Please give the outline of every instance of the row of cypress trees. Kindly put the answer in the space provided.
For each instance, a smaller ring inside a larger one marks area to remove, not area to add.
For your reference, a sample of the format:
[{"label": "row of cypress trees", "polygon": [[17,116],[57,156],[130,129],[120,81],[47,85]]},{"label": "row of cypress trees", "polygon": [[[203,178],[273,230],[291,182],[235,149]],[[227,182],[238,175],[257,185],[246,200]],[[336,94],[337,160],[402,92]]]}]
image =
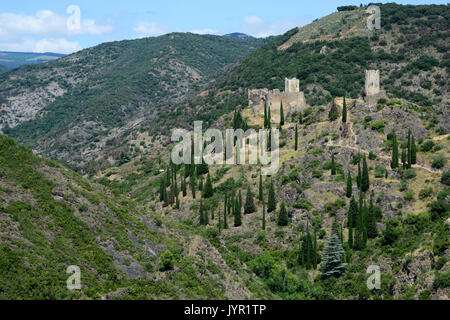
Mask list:
[{"label": "row of cypress trees", "polygon": [[[402,165],[404,169],[409,169],[412,165],[417,163],[417,147],[415,143],[415,139],[410,130],[408,131],[406,148],[402,148],[402,152],[401,157]],[[391,168],[394,169],[399,168],[399,153],[397,137],[395,131],[392,131],[390,135],[391,135],[392,145],[392,151]]]}]

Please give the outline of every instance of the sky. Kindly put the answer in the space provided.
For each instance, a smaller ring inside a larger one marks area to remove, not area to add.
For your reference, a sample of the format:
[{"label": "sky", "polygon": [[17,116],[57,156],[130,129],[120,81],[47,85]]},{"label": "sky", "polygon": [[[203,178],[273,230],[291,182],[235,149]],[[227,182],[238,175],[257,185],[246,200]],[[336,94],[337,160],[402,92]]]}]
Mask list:
[{"label": "sky", "polygon": [[[359,5],[362,0],[315,0],[285,0],[281,1],[269,0],[152,0],[41,0],[0,0],[0,51],[43,52],[70,53],[105,42],[162,35],[171,32],[187,32],[222,35],[233,32],[242,32],[257,37],[264,37],[281,34],[297,26],[302,26],[316,19],[334,12],[339,5]],[[421,1],[409,0],[405,1],[397,0],[396,3],[405,4],[447,4],[447,0]],[[372,1],[374,2],[393,2],[392,1]]]}]

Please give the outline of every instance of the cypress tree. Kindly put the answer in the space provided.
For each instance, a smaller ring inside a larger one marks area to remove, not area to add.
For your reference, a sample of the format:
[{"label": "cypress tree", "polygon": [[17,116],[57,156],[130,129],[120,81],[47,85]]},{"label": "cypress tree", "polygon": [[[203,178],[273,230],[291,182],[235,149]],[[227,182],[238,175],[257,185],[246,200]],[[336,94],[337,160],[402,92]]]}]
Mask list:
[{"label": "cypress tree", "polygon": [[343,123],[346,123],[347,119],[347,111],[346,98],[344,94],[343,105],[342,120]]},{"label": "cypress tree", "polygon": [[378,235],[376,220],[377,220],[375,209],[373,202],[373,194],[371,194],[370,199],[368,213],[367,232],[368,239],[369,238],[376,238]]},{"label": "cypress tree", "polygon": [[239,210],[242,211],[242,206],[243,208],[242,203],[242,195],[241,190],[239,190],[238,197],[238,202]]},{"label": "cypress tree", "polygon": [[280,128],[285,124],[284,113],[283,108],[283,104],[281,100],[280,111]]},{"label": "cypress tree", "polygon": [[358,189],[361,189],[361,184],[362,176],[360,164],[360,161],[358,161],[358,170],[357,181],[357,185]]},{"label": "cypress tree", "polygon": [[261,201],[263,201],[263,190],[262,179],[262,175],[260,172],[259,181],[259,190],[258,199]]},{"label": "cypress tree", "polygon": [[199,180],[198,185],[198,189],[199,191],[203,191],[203,177],[200,177]]},{"label": "cypress tree", "polygon": [[336,175],[336,166],[334,156],[334,154],[332,154],[331,165],[331,175]]},{"label": "cypress tree", "polygon": [[288,216],[287,211],[285,207],[284,200],[281,205],[281,206],[279,214],[277,221],[278,226],[287,226],[288,224]]},{"label": "cypress tree", "polygon": [[176,201],[175,199],[175,209],[179,209],[180,208],[180,204],[179,199],[177,194],[175,197]]},{"label": "cypress tree", "polygon": [[343,263],[344,253],[340,240],[336,234],[332,234],[330,239],[327,244],[324,250],[323,259],[323,263],[321,268],[322,272],[322,278],[336,277],[337,278],[344,274],[345,271],[346,263]]},{"label": "cypress tree", "polygon": [[212,183],[210,178],[210,174],[208,173],[205,185],[203,194],[205,198],[209,198],[213,196],[213,190]]},{"label": "cypress tree", "polygon": [[241,212],[239,204],[239,201],[237,197],[236,197],[234,205],[234,226],[237,227],[242,225],[242,219]]},{"label": "cypress tree", "polygon": [[270,106],[268,106],[268,110],[267,123],[267,128],[270,129],[271,127],[271,113]]},{"label": "cypress tree", "polygon": [[266,226],[266,215],[265,202],[263,202],[262,213],[262,230],[265,230]]},{"label": "cypress tree", "polygon": [[165,184],[165,179],[163,178],[161,178],[160,181],[159,198],[160,202],[163,202],[164,200]]},{"label": "cypress tree", "polygon": [[224,213],[224,218],[223,227],[224,229],[228,229],[227,217],[227,213],[229,209],[230,203],[229,205],[227,193],[225,196],[224,212],[223,215]]},{"label": "cypress tree", "polygon": [[366,158],[365,154],[363,157],[363,166],[361,180],[361,190],[364,192],[368,191],[370,187],[370,185],[368,169]]},{"label": "cypress tree", "polygon": [[208,210],[205,209],[204,212],[204,221],[205,225],[208,225],[209,223],[209,217]]},{"label": "cypress tree", "polygon": [[313,270],[316,270],[317,268],[318,259],[317,248],[317,239],[316,230],[314,230],[314,240],[313,242],[312,265]]},{"label": "cypress tree", "polygon": [[184,176],[183,178],[182,187],[182,191],[183,197],[186,197],[187,193],[187,189],[186,180]]},{"label": "cypress tree", "polygon": [[214,220],[215,219],[214,208],[215,207],[211,207],[211,219]]},{"label": "cypress tree", "polygon": [[268,127],[267,123],[268,121],[267,108],[267,104],[265,100],[264,105],[264,128],[267,128]]},{"label": "cypress tree", "polygon": [[415,143],[415,139],[413,135],[411,138],[411,164],[416,164],[417,162],[417,147]]},{"label": "cypress tree", "polygon": [[222,227],[221,214],[219,210],[218,215],[218,228],[220,234]]},{"label": "cypress tree", "polygon": [[303,115],[301,111],[299,114],[299,119],[298,120],[300,124],[303,124]]},{"label": "cypress tree", "polygon": [[398,145],[396,136],[395,131],[393,131],[392,140],[393,140],[392,149],[392,153],[391,168],[394,169],[399,167],[398,150]]},{"label": "cypress tree", "polygon": [[407,139],[408,139],[407,146],[407,167],[408,169],[411,168],[412,155],[411,144],[411,132],[412,131],[408,130],[408,134]]},{"label": "cypress tree", "polygon": [[276,201],[274,188],[273,183],[273,181],[272,180],[269,187],[268,200],[268,211],[269,213],[275,210],[276,210]]},{"label": "cypress tree", "polygon": [[350,248],[353,248],[354,244],[353,236],[353,232],[356,220],[355,219],[358,213],[358,206],[354,197],[352,197],[350,203],[348,212],[347,216],[348,228],[348,244]]},{"label": "cypress tree", "polygon": [[193,174],[190,178],[190,183],[191,191],[193,199],[195,199],[196,195],[196,191],[195,187],[196,185],[195,181],[195,177]]},{"label": "cypress tree", "polygon": [[256,211],[256,207],[254,203],[253,196],[253,195],[250,189],[250,186],[248,186],[247,190],[245,206],[244,207],[244,214],[254,213]]},{"label": "cypress tree", "polygon": [[367,246],[366,245],[368,237],[367,229],[368,219],[368,208],[366,204],[366,202],[364,199],[362,212],[363,220],[363,248]]},{"label": "cypress tree", "polygon": [[351,198],[352,196],[352,180],[351,175],[349,170],[348,169],[347,181],[346,192],[346,196],[347,198]]},{"label": "cypress tree", "polygon": [[294,148],[296,152],[298,149],[298,127],[296,123],[295,130],[295,148]]}]

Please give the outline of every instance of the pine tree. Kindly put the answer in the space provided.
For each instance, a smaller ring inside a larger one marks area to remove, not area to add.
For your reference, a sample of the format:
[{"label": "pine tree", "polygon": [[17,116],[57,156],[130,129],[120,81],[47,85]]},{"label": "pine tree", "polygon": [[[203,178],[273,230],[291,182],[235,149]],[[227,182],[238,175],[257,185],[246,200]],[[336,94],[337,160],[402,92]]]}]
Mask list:
[{"label": "pine tree", "polygon": [[259,192],[258,197],[259,201],[263,201],[263,190],[262,179],[262,175],[260,172],[259,181]]},{"label": "pine tree", "polygon": [[336,166],[334,156],[334,154],[332,154],[331,165],[331,175],[336,175]]},{"label": "pine tree", "polygon": [[370,197],[369,207],[368,212],[367,233],[368,238],[376,238],[378,235],[376,220],[377,220],[375,209],[373,202],[373,192]]},{"label": "pine tree", "polygon": [[275,209],[276,211],[276,201],[274,188],[273,183],[273,181],[272,180],[269,187],[268,200],[268,211],[269,213],[274,211]]},{"label": "pine tree", "polygon": [[263,202],[262,213],[262,230],[265,230],[266,226],[266,213],[265,202]]},{"label": "pine tree", "polygon": [[350,203],[348,212],[347,216],[348,230],[348,244],[350,248],[353,248],[354,244],[353,236],[356,219],[356,217],[358,213],[358,205],[354,197],[352,197]]},{"label": "pine tree", "polygon": [[234,226],[236,227],[241,226],[242,222],[241,209],[240,211],[239,201],[237,197],[236,198],[234,204]]},{"label": "pine tree", "polygon": [[160,180],[159,198],[160,202],[163,202],[164,201],[165,185],[165,180],[166,179],[162,178]]},{"label": "pine tree", "polygon": [[179,199],[177,194],[175,197],[176,201],[175,199],[175,209],[179,209],[180,208],[180,204]]},{"label": "pine tree", "polygon": [[411,164],[416,164],[417,162],[417,147],[415,143],[415,139],[413,135],[411,138]]},{"label": "pine tree", "polygon": [[370,185],[368,169],[366,158],[365,154],[363,157],[363,166],[361,180],[361,190],[364,192],[368,191],[370,187]]},{"label": "pine tree", "polygon": [[394,169],[399,167],[398,150],[398,145],[396,136],[395,131],[393,131],[392,138],[393,143],[392,146],[392,153],[391,168]]},{"label": "pine tree", "polygon": [[361,185],[362,175],[361,170],[360,161],[358,161],[358,170],[357,181],[357,185],[358,189],[361,189]]},{"label": "pine tree", "polygon": [[282,202],[280,209],[279,215],[277,221],[278,226],[287,226],[288,224],[288,217],[287,210],[286,210],[284,202]]},{"label": "pine tree", "polygon": [[347,111],[346,98],[344,94],[343,105],[342,120],[343,123],[346,123],[347,119]]},{"label": "pine tree", "polygon": [[256,207],[254,203],[253,196],[249,186],[248,186],[247,190],[245,206],[244,207],[244,214],[254,213],[256,211]]},{"label": "pine tree", "polygon": [[321,270],[322,270],[322,278],[336,277],[337,278],[343,275],[345,272],[346,263],[343,263],[344,253],[340,240],[336,234],[332,234],[332,235],[326,246],[324,250],[323,258],[323,262]]},{"label": "pine tree", "polygon": [[183,178],[182,187],[182,191],[183,197],[186,197],[187,195],[187,189],[186,180],[184,176]]},{"label": "pine tree", "polygon": [[210,178],[210,174],[208,173],[206,181],[204,188],[203,194],[204,198],[211,198],[213,195],[213,190],[212,183]]},{"label": "pine tree", "polygon": [[268,126],[268,121],[267,108],[267,104],[265,100],[264,105],[264,128],[267,128]]},{"label": "pine tree", "polygon": [[295,130],[295,146],[294,148],[296,152],[298,149],[298,127],[296,123]]},{"label": "pine tree", "polygon": [[347,198],[351,198],[352,196],[352,180],[350,172],[350,170],[348,170],[347,180],[346,195]]},{"label": "pine tree", "polygon": [[230,203],[229,205],[227,193],[225,196],[224,210],[224,214],[223,212],[224,218],[223,227],[224,229],[228,229],[227,217],[227,213],[229,209],[228,210]]},{"label": "pine tree", "polygon": [[281,101],[280,110],[280,128],[285,124],[284,113],[283,108],[283,104]]}]

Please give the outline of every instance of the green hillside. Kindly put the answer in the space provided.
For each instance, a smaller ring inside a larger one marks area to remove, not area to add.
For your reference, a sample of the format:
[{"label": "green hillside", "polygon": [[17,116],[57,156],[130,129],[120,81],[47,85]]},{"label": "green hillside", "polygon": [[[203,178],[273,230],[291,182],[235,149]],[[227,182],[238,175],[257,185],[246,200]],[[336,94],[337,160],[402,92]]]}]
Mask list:
[{"label": "green hillside", "polygon": [[[55,158],[63,158],[70,163],[80,166],[85,159],[76,158],[79,153],[89,154],[94,149],[104,148],[106,140],[115,139],[117,134],[128,134],[125,130],[144,122],[158,129],[159,116],[172,110],[173,106],[192,92],[196,92],[199,88],[232,64],[243,58],[262,44],[265,40],[255,39],[242,40],[226,37],[174,33],[158,37],[108,43],[84,50],[49,63],[25,66],[0,78],[0,103],[4,109],[11,109],[13,102],[9,100],[20,95],[26,95],[20,104],[2,118],[3,132],[36,149]],[[108,136],[113,128],[117,128],[113,135]]]}]

